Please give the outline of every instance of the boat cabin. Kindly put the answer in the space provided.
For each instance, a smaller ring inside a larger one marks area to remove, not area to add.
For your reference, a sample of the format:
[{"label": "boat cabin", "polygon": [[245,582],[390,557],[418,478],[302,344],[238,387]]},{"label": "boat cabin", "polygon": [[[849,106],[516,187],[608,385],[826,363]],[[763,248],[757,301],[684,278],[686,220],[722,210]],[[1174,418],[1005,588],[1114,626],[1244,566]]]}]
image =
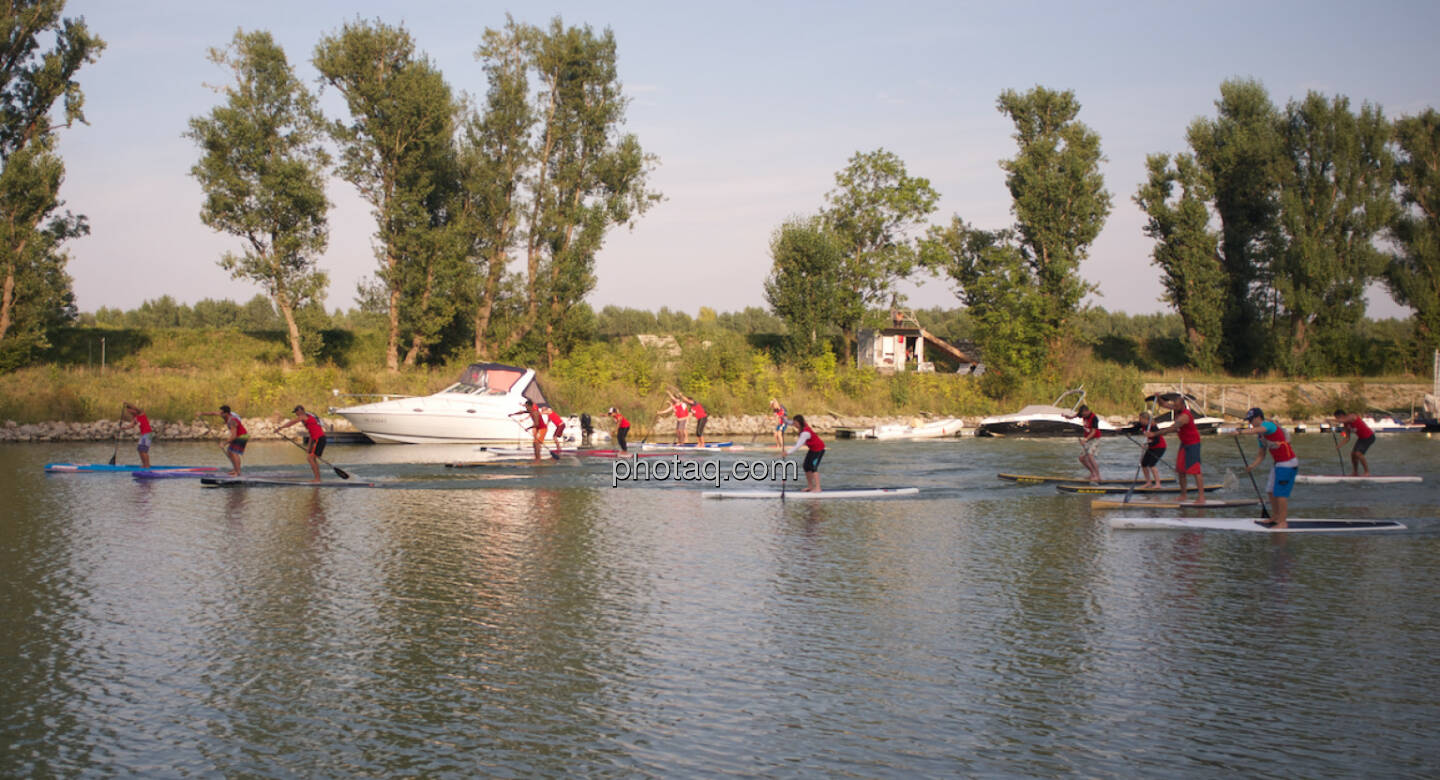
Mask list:
[{"label": "boat cabin", "polygon": [[524,398],[532,401],[537,405],[548,405],[543,392],[533,374],[529,369],[495,363],[474,363],[467,367],[454,384],[441,392],[448,393],[474,395],[507,395],[515,392],[517,383],[521,382],[527,375],[531,377],[519,394]]}]

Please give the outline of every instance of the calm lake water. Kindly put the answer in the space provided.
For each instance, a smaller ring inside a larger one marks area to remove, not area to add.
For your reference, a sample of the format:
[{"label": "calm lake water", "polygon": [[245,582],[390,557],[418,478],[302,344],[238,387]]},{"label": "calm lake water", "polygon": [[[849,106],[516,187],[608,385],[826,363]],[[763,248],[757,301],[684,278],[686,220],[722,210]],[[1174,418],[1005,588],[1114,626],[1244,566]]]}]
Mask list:
[{"label": "calm lake water", "polygon": [[[1370,455],[1376,473],[1422,473],[1425,483],[1381,488],[1299,485],[1291,505],[1294,516],[1403,518],[1413,530],[1392,534],[1276,537],[1249,534],[1109,531],[1084,497],[997,481],[996,471],[1080,474],[1074,441],[834,442],[823,466],[826,487],[918,485],[919,498],[866,502],[731,502],[702,500],[696,483],[610,484],[610,463],[460,471],[439,466],[457,452],[419,447],[331,447],[327,458],[361,478],[402,482],[400,489],[204,488],[187,479],[140,483],[125,475],[44,475],[46,461],[106,461],[108,444],[0,446],[0,776],[854,776],[1440,776],[1440,437],[1383,436]],[[284,443],[255,443],[245,461],[257,471],[308,474],[299,451]],[[159,442],[155,462],[222,465],[216,444]],[[1328,434],[1297,438],[1304,471],[1335,474],[1339,466]],[[1101,455],[1112,477],[1132,475],[1139,449],[1109,438]],[[1242,462],[1230,438],[1206,438],[1207,469],[1234,469]],[[1254,494],[1244,474],[1228,496]],[[721,457],[770,458],[764,450]]]}]

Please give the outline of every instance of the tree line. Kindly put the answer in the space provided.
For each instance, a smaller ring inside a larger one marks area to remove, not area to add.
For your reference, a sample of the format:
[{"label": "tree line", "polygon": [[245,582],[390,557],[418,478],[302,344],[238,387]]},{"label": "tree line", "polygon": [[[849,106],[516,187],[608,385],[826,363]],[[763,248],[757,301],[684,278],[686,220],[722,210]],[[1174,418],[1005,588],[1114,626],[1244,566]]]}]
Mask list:
[{"label": "tree line", "polygon": [[[211,112],[191,119],[187,133],[200,155],[191,172],[205,192],[200,220],[239,241],[219,262],[234,276],[261,285],[285,324],[295,364],[317,353],[303,314],[323,299],[329,281],[316,262],[330,239],[325,179],[333,173],[356,188],[375,217],[376,274],[359,289],[363,308],[385,314],[388,368],[436,359],[435,348],[460,328],[468,329],[475,356],[524,355],[552,360],[564,349],[575,308],[594,287],[594,260],[610,228],[633,222],[661,197],[647,183],[656,161],[623,126],[628,102],[618,78],[614,34],[553,20],[547,27],[521,24],[508,17],[503,28],[485,30],[474,53],[487,75],[486,93],[475,100],[455,90],[402,26],[357,19],[319,40],[310,56],[322,89],[335,89],[345,105],[345,116],[327,117],[270,32],[242,30],[208,57],[232,76]],[[0,8],[5,57],[0,58],[0,320],[0,367],[22,364],[44,350],[47,332],[76,318],[63,241],[89,232],[84,217],[59,212],[64,165],[54,151],[53,109],[63,101],[65,122],[84,121],[77,71],[105,48],[80,20],[63,18],[64,0],[31,0]]]},{"label": "tree line", "polygon": [[[1421,371],[1440,342],[1440,116],[1433,109],[1390,122],[1377,107],[1313,92],[1279,110],[1254,79],[1223,82],[1215,118],[1198,118],[1188,127],[1189,152],[1148,156],[1148,178],[1131,198],[1148,216],[1143,233],[1155,241],[1151,261],[1160,271],[1166,300],[1182,321],[1185,363],[1201,371],[1314,373],[1341,372],[1374,363],[1376,338],[1364,327],[1366,287],[1382,281],[1397,302],[1414,310],[1404,365]],[[1099,135],[1078,120],[1080,105],[1073,92],[1037,87],[1027,92],[1004,91],[996,107],[1013,121],[1018,153],[1002,163],[1016,222],[996,230],[975,227],[956,214],[948,224],[928,225],[939,196],[922,177],[912,176],[897,156],[882,149],[854,155],[817,213],[789,218],[771,235],[772,268],[764,289],[770,305],[791,325],[791,347],[802,352],[825,348],[820,336],[827,327],[839,330],[847,358],[858,326],[879,324],[884,302],[897,306],[896,282],[922,273],[943,276],[955,285],[991,373],[1001,382],[1043,374],[1070,342],[1083,297],[1094,288],[1079,271],[1114,204],[1098,167],[1103,160]]]}]

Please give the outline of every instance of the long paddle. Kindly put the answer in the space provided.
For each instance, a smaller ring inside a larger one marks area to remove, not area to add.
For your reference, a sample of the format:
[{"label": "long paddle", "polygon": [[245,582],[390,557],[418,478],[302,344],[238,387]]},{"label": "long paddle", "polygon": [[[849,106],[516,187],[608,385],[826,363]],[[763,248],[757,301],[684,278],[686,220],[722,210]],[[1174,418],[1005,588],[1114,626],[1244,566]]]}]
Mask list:
[{"label": "long paddle", "polygon": [[[1130,485],[1128,488],[1122,503],[1129,503],[1139,477],[1145,456],[1147,452],[1146,448],[1142,448],[1142,453]],[[1147,419],[1145,430],[1147,434],[1151,431],[1153,424],[1153,415]]]},{"label": "long paddle", "polygon": [[1343,457],[1340,450],[1341,446],[1338,441],[1333,426],[1332,426],[1330,431],[1332,435],[1332,440],[1335,444],[1337,455],[1337,459],[1341,466],[1339,474],[1341,476],[1346,476],[1346,469]]},{"label": "long paddle", "polygon": [[[1249,476],[1262,508],[1261,518],[1266,519],[1271,518],[1263,496],[1260,491],[1252,471],[1247,468],[1246,472]],[[1246,466],[1250,465],[1237,436],[1235,440],[1238,450]]]},{"label": "long paddle", "polygon": [[[120,432],[119,424],[117,427],[114,438],[114,450],[108,461],[108,465],[114,466],[116,463],[118,455],[118,447]],[[124,414],[124,407],[122,404],[122,411],[120,417],[120,423],[123,424]]]},{"label": "long paddle", "polygon": [[[322,457],[316,456],[318,460],[330,467],[341,479],[350,479],[351,475],[347,472],[325,460]],[[309,450],[298,442],[282,434],[277,434],[283,439],[293,444],[299,448],[309,453]]]}]

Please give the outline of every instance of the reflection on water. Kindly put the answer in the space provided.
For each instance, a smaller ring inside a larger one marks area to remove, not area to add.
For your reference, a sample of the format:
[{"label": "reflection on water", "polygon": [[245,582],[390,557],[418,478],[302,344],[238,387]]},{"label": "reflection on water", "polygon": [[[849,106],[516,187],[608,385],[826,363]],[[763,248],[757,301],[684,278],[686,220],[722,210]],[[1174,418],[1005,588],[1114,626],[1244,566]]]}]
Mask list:
[{"label": "reflection on water", "polygon": [[[1430,724],[1440,702],[1437,544],[1435,440],[1386,440],[1374,451],[1425,474],[1427,482],[1364,495],[1353,487],[1309,488],[1293,501],[1297,514],[1422,518],[1410,534],[1309,538],[1105,530],[1082,497],[995,481],[995,471],[1075,471],[1072,442],[838,443],[826,460],[826,485],[917,484],[922,499],[864,502],[714,502],[675,482],[610,489],[608,463],[509,469],[505,479],[403,461],[408,448],[332,448],[333,460],[361,478],[397,482],[401,490],[203,489],[191,481],[39,473],[44,461],[87,459],[83,446],[0,446],[0,469],[15,476],[0,487],[0,659],[0,777],[64,774],[376,775],[785,774],[869,776],[1227,774],[1426,776],[1437,770]],[[292,451],[258,445],[246,465],[305,473]],[[214,458],[209,447],[168,444],[167,460]],[[1134,467],[1119,442],[1103,452],[1111,471]],[[1302,436],[1301,459],[1328,454]]]}]

